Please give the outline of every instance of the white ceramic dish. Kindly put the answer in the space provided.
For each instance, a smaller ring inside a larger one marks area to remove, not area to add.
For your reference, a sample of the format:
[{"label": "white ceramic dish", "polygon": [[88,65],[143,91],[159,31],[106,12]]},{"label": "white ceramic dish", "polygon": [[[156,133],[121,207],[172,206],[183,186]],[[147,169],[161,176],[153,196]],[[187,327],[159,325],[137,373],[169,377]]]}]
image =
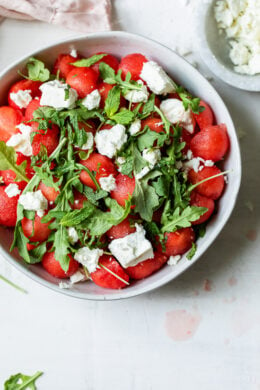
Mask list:
[{"label": "white ceramic dish", "polygon": [[217,26],[214,15],[214,5],[217,0],[204,0],[204,3],[198,2],[196,16],[196,41],[198,50],[202,59],[212,72],[228,84],[240,89],[258,92],[260,91],[260,75],[251,76],[239,74],[234,71],[234,66],[229,57],[229,45],[224,33],[220,35]]},{"label": "white ceramic dish", "polygon": [[39,265],[31,266],[24,263],[15,250],[11,255],[8,249],[12,240],[13,231],[0,227],[0,255],[25,274],[43,285],[63,294],[79,298],[94,300],[112,300],[132,297],[152,290],[161,286],[175,278],[197,261],[216,238],[227,221],[234,207],[240,184],[241,176],[241,164],[239,144],[231,117],[224,103],[216,91],[204,77],[186,61],[168,48],[156,42],[140,36],[123,32],[111,32],[94,34],[76,39],[64,41],[47,47],[36,52],[31,53],[12,64],[0,74],[0,88],[1,94],[0,105],[6,103],[4,99],[11,84],[18,79],[17,70],[22,70],[29,56],[37,56],[51,66],[54,58],[60,53],[67,52],[74,48],[84,55],[88,56],[95,52],[105,51],[120,57],[133,52],[140,52],[152,59],[159,62],[170,75],[178,82],[186,87],[194,94],[199,96],[211,105],[216,115],[217,123],[225,122],[229,132],[231,144],[231,149],[225,161],[225,169],[233,172],[229,176],[229,183],[219,203],[219,209],[217,214],[211,221],[208,226],[206,235],[198,241],[198,249],[196,254],[190,262],[184,258],[174,267],[166,266],[155,274],[143,280],[137,282],[122,290],[109,290],[100,288],[93,283],[84,283],[75,285],[71,290],[63,290],[58,287],[59,280],[52,277]]}]

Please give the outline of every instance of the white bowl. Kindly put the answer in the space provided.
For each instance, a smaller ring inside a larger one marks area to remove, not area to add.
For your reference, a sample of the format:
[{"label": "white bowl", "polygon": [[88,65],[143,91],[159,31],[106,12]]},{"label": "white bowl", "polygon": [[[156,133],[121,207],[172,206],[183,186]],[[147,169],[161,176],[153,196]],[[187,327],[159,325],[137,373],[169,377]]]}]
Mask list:
[{"label": "white bowl", "polygon": [[216,21],[214,15],[214,6],[217,0],[204,0],[203,4],[198,2],[196,14],[196,41],[198,50],[202,59],[212,72],[226,83],[240,89],[258,92],[260,91],[260,74],[252,76],[240,74],[234,71],[234,66],[229,57],[229,44],[224,33],[220,35],[218,30]]},{"label": "white bowl", "polygon": [[175,80],[186,87],[194,94],[200,97],[209,103],[215,112],[217,123],[226,123],[231,143],[231,148],[224,165],[225,169],[232,171],[229,176],[229,183],[218,205],[218,212],[208,225],[206,235],[198,241],[198,248],[194,258],[190,261],[184,257],[175,267],[166,266],[156,273],[145,279],[134,283],[125,289],[119,290],[102,289],[93,283],[84,283],[75,285],[69,290],[61,290],[58,285],[60,280],[52,277],[39,265],[27,265],[19,256],[17,252],[9,253],[9,248],[13,234],[11,229],[0,228],[0,255],[28,276],[47,287],[61,293],[79,298],[94,300],[111,300],[132,297],[152,290],[165,284],[175,278],[197,261],[216,238],[227,221],[234,207],[240,184],[241,176],[241,164],[239,144],[231,117],[222,99],[211,85],[201,74],[182,58],[168,48],[158,43],[144,37],[123,32],[110,32],[94,34],[76,39],[63,41],[32,53],[12,64],[0,74],[1,105],[5,103],[4,99],[11,84],[18,79],[17,70],[22,70],[29,56],[37,56],[51,66],[55,57],[60,53],[70,51],[72,47],[77,49],[80,53],[87,56],[95,52],[105,51],[120,57],[132,52],[141,52],[151,59],[158,61]]}]

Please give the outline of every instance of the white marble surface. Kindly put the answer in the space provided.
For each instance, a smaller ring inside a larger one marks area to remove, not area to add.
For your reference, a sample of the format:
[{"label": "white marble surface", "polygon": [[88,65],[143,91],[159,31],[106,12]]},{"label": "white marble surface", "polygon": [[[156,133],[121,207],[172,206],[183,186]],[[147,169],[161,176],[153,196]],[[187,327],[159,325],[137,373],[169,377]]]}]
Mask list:
[{"label": "white marble surface", "polygon": [[[240,91],[214,79],[213,83],[227,104],[237,127],[243,129],[247,134],[241,141],[243,161],[243,180],[237,206],[229,222],[214,244],[197,264],[176,280],[155,292],[130,300],[115,302],[89,302],[71,299],[53,292],[26,278],[2,260],[0,264],[0,273],[27,289],[28,294],[22,294],[0,281],[0,384],[11,374],[18,372],[32,373],[37,370],[43,370],[45,374],[39,381],[39,390],[76,390],[131,389],[226,390],[232,387],[238,390],[260,390],[260,308],[259,303],[260,293],[259,232],[260,203],[259,199],[260,185],[259,169],[260,165],[260,94]],[[173,48],[180,47],[195,50],[189,59],[197,62],[202,73],[210,75],[210,71],[203,66],[194,46],[196,39],[192,29],[194,11],[191,6],[185,6],[186,1],[176,0],[116,0],[114,14],[116,28],[138,33],[151,37]],[[67,30],[37,22],[4,21],[0,26],[0,69],[21,55],[64,37],[70,37],[77,34]],[[177,331],[173,320],[177,310],[187,310],[178,314],[178,319],[191,333],[186,341],[175,341]]]}]

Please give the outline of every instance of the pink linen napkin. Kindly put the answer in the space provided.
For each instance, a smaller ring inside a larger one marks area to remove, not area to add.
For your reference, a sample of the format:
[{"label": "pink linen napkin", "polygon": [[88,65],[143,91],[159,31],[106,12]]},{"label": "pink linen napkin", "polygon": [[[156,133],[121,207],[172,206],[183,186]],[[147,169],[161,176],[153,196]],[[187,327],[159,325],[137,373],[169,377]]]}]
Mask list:
[{"label": "pink linen napkin", "polygon": [[111,5],[110,0],[10,0],[0,0],[0,19],[3,17],[27,20],[31,20],[35,19],[54,24],[61,25],[69,29],[86,33],[90,32],[110,30],[110,19]]}]

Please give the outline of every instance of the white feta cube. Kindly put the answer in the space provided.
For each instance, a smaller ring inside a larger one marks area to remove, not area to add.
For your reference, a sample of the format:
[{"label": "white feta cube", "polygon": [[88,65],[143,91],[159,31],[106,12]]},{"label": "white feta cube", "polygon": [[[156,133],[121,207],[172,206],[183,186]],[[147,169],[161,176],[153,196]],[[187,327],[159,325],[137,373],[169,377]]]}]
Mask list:
[{"label": "white feta cube", "polygon": [[148,61],[143,64],[143,67],[140,76],[147,84],[151,91],[155,93],[160,95],[163,94],[163,95],[168,93],[175,92],[175,84],[163,69],[160,65],[153,61]]},{"label": "white feta cube", "polygon": [[176,264],[180,261],[181,257],[180,255],[175,255],[177,256],[170,256],[167,262],[168,265],[173,266],[178,265]]},{"label": "white feta cube", "polygon": [[15,93],[15,92],[10,93],[10,97],[11,99],[20,109],[27,108],[28,104],[31,102],[32,98],[31,94],[31,90],[19,90],[19,91]]},{"label": "white feta cube", "polygon": [[20,133],[17,133],[11,136],[11,138],[7,141],[6,145],[12,147],[16,150],[14,151],[20,152],[24,155],[27,156],[31,156],[32,154],[32,149],[30,137],[32,129],[31,126],[26,125],[22,123],[22,124],[16,126],[20,131]]},{"label": "white feta cube", "polygon": [[82,101],[82,105],[88,109],[88,110],[92,110],[99,107],[101,99],[101,96],[98,90],[99,89],[96,89],[86,96]]},{"label": "white feta cube", "polygon": [[77,272],[73,274],[70,278],[70,282],[71,284],[75,284],[80,282],[86,280],[86,275],[84,275],[81,271],[77,271]]},{"label": "white feta cube", "polygon": [[178,99],[171,98],[169,99],[163,100],[160,106],[161,111],[162,111],[165,116],[170,122],[174,124],[178,123],[188,131],[188,132],[193,133],[194,129],[194,121],[192,113],[190,109],[185,110],[183,103]]},{"label": "white feta cube", "polygon": [[133,103],[147,102],[149,95],[149,93],[146,86],[144,84],[142,80],[138,80],[137,83],[143,87],[139,90],[129,90],[124,96],[125,99]]},{"label": "white feta cube", "polygon": [[40,217],[44,215],[44,210],[46,210],[48,206],[48,202],[47,200],[42,193],[41,190],[38,190],[34,192],[25,192],[27,193],[21,195],[18,201],[23,207],[26,210],[36,211],[39,215]]},{"label": "white feta cube", "polygon": [[[86,143],[81,146],[80,149],[84,150],[88,150],[93,148],[94,142],[94,137],[92,133],[90,132],[86,132],[87,136],[87,140]],[[75,146],[79,148],[78,144],[77,146],[76,144]]]},{"label": "white feta cube", "polygon": [[79,239],[76,229],[74,227],[70,227],[67,229],[68,235],[68,237],[69,241],[72,245],[76,243]]},{"label": "white feta cube", "polygon": [[105,177],[101,177],[99,180],[100,185],[103,190],[108,192],[113,191],[116,187],[116,181],[113,175],[111,173],[109,176]]},{"label": "white feta cube", "polygon": [[101,130],[96,133],[95,138],[96,146],[99,153],[106,156],[110,158],[113,158],[118,150],[120,150],[124,144],[127,140],[126,127],[120,124],[118,124],[107,130]]},{"label": "white feta cube", "polygon": [[[42,95],[40,101],[41,106],[48,106],[53,107],[59,110],[66,108],[73,108],[78,97],[77,91],[69,86],[69,85],[58,80],[53,80],[45,83],[40,86],[40,91],[41,89]],[[68,92],[68,98],[66,98],[66,89]]]},{"label": "white feta cube", "polygon": [[137,120],[134,120],[130,126],[128,132],[129,130],[130,135],[134,135],[138,133],[141,129],[141,120],[139,119],[135,119]]},{"label": "white feta cube", "polygon": [[99,259],[103,254],[103,250],[96,248],[98,249],[90,249],[87,247],[81,247],[76,253],[74,257],[75,259],[76,260],[84,266],[86,267],[89,272],[90,273],[94,272],[99,266],[98,265]]},{"label": "white feta cube", "polygon": [[161,158],[161,154],[160,149],[156,149],[150,148],[152,149],[144,149],[142,153],[142,157],[149,163],[149,167],[152,169],[157,163]]},{"label": "white feta cube", "polygon": [[5,189],[5,192],[9,198],[15,197],[16,196],[20,194],[21,192],[21,191],[18,186],[17,184],[13,183],[9,184]]},{"label": "white feta cube", "polygon": [[142,225],[136,224],[136,232],[128,235],[122,238],[112,240],[108,247],[112,254],[118,260],[121,265],[125,268],[136,265],[141,262],[154,257],[153,247],[150,241],[146,239],[145,235],[145,231]]}]

